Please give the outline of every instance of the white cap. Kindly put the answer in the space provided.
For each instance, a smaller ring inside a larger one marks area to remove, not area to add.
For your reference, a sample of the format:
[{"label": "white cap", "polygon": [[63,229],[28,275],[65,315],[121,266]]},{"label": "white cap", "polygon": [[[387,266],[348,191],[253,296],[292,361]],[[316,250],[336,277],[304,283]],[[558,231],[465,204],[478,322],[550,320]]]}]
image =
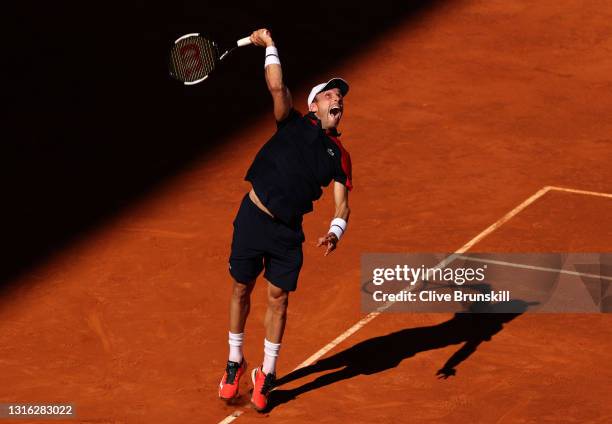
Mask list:
[{"label": "white cap", "polygon": [[308,97],[308,108],[313,101],[316,95],[323,91],[334,88],[340,89],[342,96],[346,96],[349,90],[349,86],[347,82],[341,78],[336,77],[329,80],[328,82],[319,84],[312,88]]}]

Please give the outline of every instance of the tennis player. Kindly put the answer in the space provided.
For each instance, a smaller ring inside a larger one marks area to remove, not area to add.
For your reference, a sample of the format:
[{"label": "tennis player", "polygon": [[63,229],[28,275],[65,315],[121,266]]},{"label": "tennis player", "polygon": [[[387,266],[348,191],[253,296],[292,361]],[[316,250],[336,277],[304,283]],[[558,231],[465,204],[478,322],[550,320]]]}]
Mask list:
[{"label": "tennis player", "polygon": [[269,391],[275,386],[275,370],[285,326],[289,293],[295,290],[303,260],[302,247],[305,238],[302,228],[302,216],[314,209],[312,203],[322,195],[322,188],[333,182],[333,196],[335,204],[335,214],[326,235],[318,239],[318,246],[325,247],[325,257],[334,250],[346,230],[349,214],[348,191],[352,189],[350,156],[340,142],[337,129],[344,112],[344,99],[350,87],[342,78],[335,78],[313,87],[308,98],[309,113],[303,116],[293,108],[291,93],[284,84],[279,55],[270,33],[266,28],[252,32],[251,41],[258,46],[265,47],[265,78],[273,100],[273,110],[277,125],[277,131],[258,152],[245,177],[252,185],[250,192],[244,196],[233,225],[234,231],[228,270],[234,279],[230,307],[229,342],[229,356],[225,372],[220,382],[219,397],[228,400],[238,396],[239,380],[248,367],[242,349],[245,324],[250,308],[250,296],[257,278],[263,270],[267,285],[268,304],[265,319],[264,357],[262,365],[252,370],[253,391],[251,401],[257,411],[266,409]]}]

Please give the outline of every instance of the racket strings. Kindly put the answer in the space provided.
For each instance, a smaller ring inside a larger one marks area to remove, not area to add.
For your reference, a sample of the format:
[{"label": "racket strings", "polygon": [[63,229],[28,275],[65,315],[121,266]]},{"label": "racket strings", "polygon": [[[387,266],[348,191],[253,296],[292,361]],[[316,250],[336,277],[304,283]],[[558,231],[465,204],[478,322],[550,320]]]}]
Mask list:
[{"label": "racket strings", "polygon": [[192,36],[178,41],[174,46],[171,52],[171,68],[173,76],[183,82],[194,82],[202,79],[212,72],[218,60],[218,51],[216,45],[212,42],[199,36]]}]

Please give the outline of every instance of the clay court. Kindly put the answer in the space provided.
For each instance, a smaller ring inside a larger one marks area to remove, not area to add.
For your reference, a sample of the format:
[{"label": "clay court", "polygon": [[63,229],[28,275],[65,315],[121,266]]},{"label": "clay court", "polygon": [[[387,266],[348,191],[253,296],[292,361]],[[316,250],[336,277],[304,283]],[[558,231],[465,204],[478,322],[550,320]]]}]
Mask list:
[{"label": "clay court", "polygon": [[[349,230],[334,254],[324,258],[314,242],[327,229],[334,207],[328,191],[305,219],[304,265],[297,292],[291,295],[288,321],[278,366],[280,378],[310,359],[340,358],[335,369],[309,368],[274,391],[271,411],[260,415],[249,406],[250,379],[241,379],[242,398],[230,406],[217,399],[217,386],[227,359],[227,309],[231,288],[227,267],[234,215],[249,185],[242,179],[253,157],[275,128],[263,77],[263,54],[260,50],[230,59],[218,78],[187,90],[160,76],[156,91],[177,104],[201,105],[201,111],[182,109],[152,126],[165,140],[149,149],[144,141],[118,159],[116,173],[110,159],[90,189],[36,192],[43,201],[27,200],[29,221],[15,213],[8,229],[16,253],[2,288],[0,311],[0,403],[74,403],[79,423],[371,423],[603,423],[612,422],[612,317],[608,314],[566,314],[476,315],[468,321],[449,314],[362,313],[360,303],[360,257],[365,252],[455,252],[461,249],[484,252],[612,252],[612,8],[608,2],[497,1],[437,1],[433,7],[399,15],[360,46],[302,72],[292,47],[306,44],[295,32],[282,44],[292,25],[271,25],[297,107],[304,113],[309,87],[336,74],[352,83],[341,128],[343,145],[351,152],[355,188],[350,197],[352,214]],[[258,281],[245,337],[245,356],[254,367],[262,356],[265,285]],[[171,141],[172,131],[206,141],[207,132],[195,131],[220,116],[211,97],[222,92],[236,101],[224,101],[224,113],[245,118],[221,117],[225,130],[216,129],[205,152]],[[443,380],[435,374],[458,351],[465,352],[454,366],[456,374]],[[107,202],[116,182],[134,174],[129,190]],[[34,183],[31,178],[13,187],[11,202],[19,202]],[[138,160],[157,159],[161,170],[153,178]],[[79,121],[95,127],[102,114],[88,119],[83,111]],[[97,197],[114,206],[98,214]],[[138,131],[130,129],[117,136],[138,140]],[[466,348],[484,327],[489,336]],[[99,150],[103,157],[120,157],[120,150]],[[177,33],[198,16],[167,31]],[[119,129],[128,118],[111,116]],[[82,145],[74,156],[91,156]],[[165,50],[143,49],[143,57]],[[37,250],[29,256],[28,239]],[[198,121],[182,128],[183,119]],[[252,94],[260,99],[250,106]]]}]

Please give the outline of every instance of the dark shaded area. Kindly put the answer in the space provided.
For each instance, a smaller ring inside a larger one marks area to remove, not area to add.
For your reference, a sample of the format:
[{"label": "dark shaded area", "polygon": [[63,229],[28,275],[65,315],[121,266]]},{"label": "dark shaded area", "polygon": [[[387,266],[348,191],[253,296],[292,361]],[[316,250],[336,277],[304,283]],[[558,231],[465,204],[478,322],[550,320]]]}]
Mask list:
[{"label": "dark shaded area", "polygon": [[8,108],[3,115],[5,132],[1,146],[3,193],[3,250],[0,283],[5,288],[12,278],[100,223],[151,190],[162,181],[210,152],[226,136],[272,106],[263,79],[263,50],[251,47],[236,51],[213,77],[197,87],[185,88],[167,76],[167,56],[171,42],[179,35],[198,30],[223,43],[231,43],[263,25],[271,29],[279,47],[288,86],[310,82],[334,63],[366,48],[370,40],[410,17],[416,23],[442,1],[418,0],[399,2],[384,0],[361,6],[345,0],[331,2],[313,1],[298,5],[274,0],[230,6],[234,3],[197,1],[153,3],[149,2],[19,2],[8,15],[16,26],[10,50],[4,52],[8,85],[3,94]]},{"label": "dark shaded area", "polygon": [[[442,348],[456,344],[464,343],[441,367],[435,374],[441,378],[447,378],[455,375],[457,366],[475,352],[480,344],[487,341],[502,330],[504,326],[522,313],[498,313],[498,310],[508,310],[508,305],[500,304],[474,305],[480,313],[456,313],[452,319],[434,326],[405,329],[382,336],[368,339],[332,356],[319,360],[314,364],[294,371],[278,380],[277,387],[315,373],[332,371],[291,390],[276,389],[270,393],[268,411],[281,404],[291,401],[301,394],[347,379],[360,375],[370,375],[397,367],[403,360],[425,351]],[[507,303],[512,303],[511,310],[526,311],[529,304],[518,299]]]}]

